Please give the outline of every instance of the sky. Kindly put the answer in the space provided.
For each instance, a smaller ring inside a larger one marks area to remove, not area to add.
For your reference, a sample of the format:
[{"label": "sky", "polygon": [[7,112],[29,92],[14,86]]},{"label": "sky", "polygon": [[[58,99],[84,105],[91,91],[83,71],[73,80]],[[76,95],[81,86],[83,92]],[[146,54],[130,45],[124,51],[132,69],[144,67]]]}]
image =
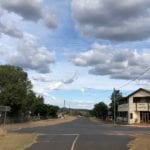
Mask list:
[{"label": "sky", "polygon": [[109,105],[110,101],[110,97],[114,88],[120,90],[124,96],[139,88],[150,88],[150,0],[128,0],[124,1],[116,0],[57,0],[12,0],[0,0],[0,65],[9,64],[22,67],[28,74],[28,78],[32,81],[34,91],[45,98],[45,103],[56,105],[63,107],[65,99],[66,107],[77,108],[84,108],[89,109],[93,108],[94,104],[102,101]]}]

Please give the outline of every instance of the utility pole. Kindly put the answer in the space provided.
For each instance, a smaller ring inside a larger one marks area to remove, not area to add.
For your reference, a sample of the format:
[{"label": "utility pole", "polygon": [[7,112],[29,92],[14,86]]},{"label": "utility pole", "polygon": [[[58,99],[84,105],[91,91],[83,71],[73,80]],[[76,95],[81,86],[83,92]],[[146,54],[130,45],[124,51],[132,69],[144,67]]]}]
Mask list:
[{"label": "utility pole", "polygon": [[116,126],[116,105],[115,100],[116,102],[115,97],[115,91],[113,97],[114,109],[114,126]]},{"label": "utility pole", "polygon": [[70,102],[69,100],[69,115],[71,113]]},{"label": "utility pole", "polygon": [[66,107],[66,101],[64,99],[64,103],[63,114],[64,118],[65,117],[65,113],[66,109],[65,111]]},{"label": "utility pole", "polygon": [[4,113],[4,127],[6,124],[7,112],[6,110]]},{"label": "utility pole", "polygon": [[64,110],[66,106],[65,105],[66,105],[66,101],[64,100]]}]

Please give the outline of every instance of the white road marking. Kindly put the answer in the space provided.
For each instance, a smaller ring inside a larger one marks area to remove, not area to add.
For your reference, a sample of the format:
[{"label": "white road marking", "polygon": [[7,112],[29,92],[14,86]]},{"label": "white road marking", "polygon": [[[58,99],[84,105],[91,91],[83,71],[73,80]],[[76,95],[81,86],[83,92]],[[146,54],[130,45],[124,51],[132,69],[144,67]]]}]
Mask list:
[{"label": "white road marking", "polygon": [[43,135],[55,135],[58,136],[56,135],[65,136],[78,136],[80,134],[40,134]]},{"label": "white road marking", "polygon": [[74,150],[75,146],[76,143],[79,137],[79,135],[80,134],[76,135],[76,137],[72,144],[71,150]]}]

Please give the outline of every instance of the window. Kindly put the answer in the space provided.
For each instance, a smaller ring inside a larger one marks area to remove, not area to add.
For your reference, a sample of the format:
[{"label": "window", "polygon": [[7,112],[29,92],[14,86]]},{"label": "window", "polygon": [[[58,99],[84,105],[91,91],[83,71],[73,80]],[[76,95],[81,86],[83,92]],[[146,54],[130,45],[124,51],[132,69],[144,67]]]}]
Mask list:
[{"label": "window", "polygon": [[119,112],[118,116],[120,117],[127,118],[128,116],[128,112]]},{"label": "window", "polygon": [[128,99],[127,98],[123,98],[119,100],[119,105],[123,104],[127,104],[128,103]]},{"label": "window", "polygon": [[133,119],[133,115],[134,114],[130,113],[130,119]]},{"label": "window", "polygon": [[133,99],[133,103],[139,103],[141,99],[141,97],[134,97]]},{"label": "window", "polygon": [[150,97],[134,97],[133,99],[133,103],[145,103],[148,102],[146,103],[150,102]]}]

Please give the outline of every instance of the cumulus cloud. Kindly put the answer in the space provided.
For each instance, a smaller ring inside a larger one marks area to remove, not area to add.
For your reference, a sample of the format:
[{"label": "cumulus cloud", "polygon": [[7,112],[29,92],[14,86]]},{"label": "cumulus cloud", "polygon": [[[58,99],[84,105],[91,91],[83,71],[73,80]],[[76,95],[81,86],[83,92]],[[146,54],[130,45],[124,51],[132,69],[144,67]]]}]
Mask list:
[{"label": "cumulus cloud", "polygon": [[21,38],[23,37],[23,35],[22,31],[21,31],[14,26],[13,25],[9,26],[5,24],[5,25],[0,22],[0,34],[4,34],[12,37]]},{"label": "cumulus cloud", "polygon": [[54,81],[49,84],[49,89],[52,90],[57,90],[61,88],[64,84],[62,81]]},{"label": "cumulus cloud", "polygon": [[148,0],[128,0],[124,1],[116,0],[93,0],[95,1],[89,0],[72,0],[72,7],[73,15],[77,23],[77,25],[81,32],[86,35],[106,39],[117,41],[130,41],[141,40],[146,39],[150,37],[150,28],[149,30],[150,22],[150,1]]},{"label": "cumulus cloud", "polygon": [[[15,22],[16,20],[16,16],[11,14],[9,17],[8,16],[8,14],[5,10],[0,7],[0,36],[3,34],[13,37],[17,38],[21,38],[23,37],[23,33],[17,26]],[[9,18],[11,15],[13,19],[11,19]]]},{"label": "cumulus cloud", "polygon": [[61,88],[66,85],[71,84],[76,80],[76,74],[74,75],[70,78],[65,80],[56,81],[52,81],[49,85],[49,89],[52,90],[57,90]]},{"label": "cumulus cloud", "polygon": [[53,13],[50,11],[45,11],[45,9],[43,5],[43,1],[41,0],[12,0],[14,1],[6,0],[0,0],[0,3],[2,7],[3,8],[9,12],[13,12],[23,17],[25,20],[32,21],[36,22],[40,20],[43,20],[47,26],[47,27],[54,28],[52,29],[57,28],[58,22],[57,16]]},{"label": "cumulus cloud", "polygon": [[35,76],[31,78],[35,81],[42,82],[50,82],[50,81],[47,76],[43,76],[39,75],[41,76]]},{"label": "cumulus cloud", "polygon": [[4,55],[5,53],[5,45],[1,43],[0,44],[0,55]]},{"label": "cumulus cloud", "polygon": [[86,109],[92,109],[95,103],[95,101],[89,101],[81,100],[78,100],[70,102],[70,104],[71,108],[75,108]]},{"label": "cumulus cloud", "polygon": [[8,62],[14,65],[18,65],[26,69],[34,70],[41,73],[49,73],[50,71],[50,64],[54,63],[55,59],[55,53],[49,50],[45,47],[40,47],[32,37],[28,36],[27,36],[23,38],[25,39],[21,39],[18,44],[16,52],[10,55],[8,59]]},{"label": "cumulus cloud", "polygon": [[[111,46],[96,44],[94,44],[91,49],[85,52],[82,52],[71,57],[71,61],[77,66],[85,67],[89,67],[89,73],[91,74],[105,76],[107,75],[114,79],[126,79],[124,80],[131,79],[135,79],[140,75],[147,69],[148,69],[150,62],[150,52],[146,51],[140,52],[138,50],[128,49],[116,49]],[[145,73],[142,77],[141,79],[146,80],[150,80],[150,78],[149,73]]]}]

